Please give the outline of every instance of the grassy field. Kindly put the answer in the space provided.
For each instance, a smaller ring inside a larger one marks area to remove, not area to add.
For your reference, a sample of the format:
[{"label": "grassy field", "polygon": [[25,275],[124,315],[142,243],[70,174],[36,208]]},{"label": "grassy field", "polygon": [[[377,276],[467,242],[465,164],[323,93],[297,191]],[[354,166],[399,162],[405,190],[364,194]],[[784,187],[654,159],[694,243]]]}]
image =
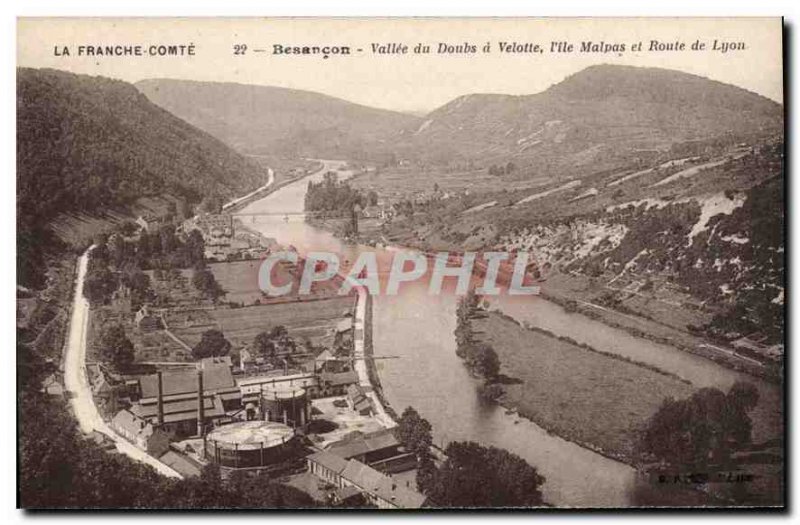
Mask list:
[{"label": "grassy field", "polygon": [[[229,302],[240,303],[247,306],[252,305],[257,301],[266,303],[274,299],[265,295],[259,287],[258,280],[259,271],[262,263],[261,259],[209,264],[209,268],[226,293],[222,300]],[[287,296],[276,299],[282,302],[288,298],[296,301],[297,295],[297,283],[300,271],[298,267],[274,265],[272,280],[277,286],[290,282],[295,283],[292,291]],[[335,278],[327,281],[313,283],[311,290],[312,295],[318,297],[334,297],[338,295],[339,283]],[[187,278],[191,279],[191,272]]]},{"label": "grassy field", "polygon": [[518,408],[520,414],[529,418],[544,428],[566,438],[598,449],[605,454],[629,460],[635,444],[637,433],[666,397],[684,398],[694,391],[691,386],[677,379],[646,368],[585,349],[545,334],[523,328],[512,321],[495,313],[490,313],[473,321],[473,328],[480,338],[495,347],[502,364],[501,372],[522,382],[505,385],[506,393],[501,400],[505,406]]},{"label": "grassy field", "polygon": [[231,342],[249,343],[260,332],[279,325],[285,325],[293,338],[301,340],[307,338],[313,342],[317,342],[329,335],[337,323],[342,319],[345,312],[352,312],[356,298],[349,296],[340,298],[310,301],[291,302],[233,309],[218,309],[211,312],[221,330]]},{"label": "grassy field", "polygon": [[285,325],[291,336],[300,341],[307,339],[316,345],[332,335],[332,329],[344,316],[345,312],[352,312],[355,302],[355,297],[347,296],[321,300],[305,301],[296,301],[238,308],[222,307],[175,311],[168,314],[168,322],[173,333],[190,346],[195,345],[200,339],[203,332],[211,328],[221,330],[229,341],[236,347],[251,343],[255,335],[279,325]]}]

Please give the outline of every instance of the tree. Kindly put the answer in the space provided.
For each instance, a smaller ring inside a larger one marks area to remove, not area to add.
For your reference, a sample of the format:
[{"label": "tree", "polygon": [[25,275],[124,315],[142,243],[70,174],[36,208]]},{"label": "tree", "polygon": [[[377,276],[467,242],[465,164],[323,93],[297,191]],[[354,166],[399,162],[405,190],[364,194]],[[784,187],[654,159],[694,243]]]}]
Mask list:
[{"label": "tree", "polygon": [[195,268],[202,268],[204,264],[205,248],[205,244],[202,234],[199,230],[193,229],[187,236],[184,246],[185,257],[187,266]]},{"label": "tree", "polygon": [[203,296],[216,302],[225,292],[216,280],[212,272],[206,268],[205,268],[195,270],[192,279],[192,284]]},{"label": "tree", "polygon": [[296,349],[296,343],[289,335],[288,329],[283,325],[277,325],[271,329],[269,336],[270,340],[273,344],[277,352],[281,354],[293,353]]},{"label": "tree", "polygon": [[451,442],[445,450],[447,458],[440,468],[434,473],[426,491],[433,505],[439,507],[528,507],[541,505],[543,500],[540,488],[545,481],[535,468],[518,456],[505,450],[494,447],[485,447],[473,442]]},{"label": "tree", "polygon": [[135,358],[134,345],[127,337],[123,326],[119,324],[115,324],[108,327],[101,336],[100,343],[100,355],[103,360],[110,363],[118,370],[124,369],[132,364]]},{"label": "tree", "polygon": [[127,237],[134,235],[138,231],[139,227],[136,223],[130,220],[125,220],[119,225],[118,229],[121,234]]},{"label": "tree", "polygon": [[168,254],[172,253],[177,249],[179,242],[175,233],[174,225],[164,225],[159,230],[158,235],[160,246],[160,254]]},{"label": "tree", "polygon": [[655,414],[650,418],[640,439],[639,449],[645,456],[664,463],[685,466],[699,466],[726,461],[735,450],[751,442],[752,421],[747,413],[757,404],[758,393],[755,387],[746,383],[738,382],[732,386],[727,395],[715,388],[704,388],[697,391],[689,399],[677,400],[667,397]]},{"label": "tree", "polygon": [[429,449],[432,444],[432,425],[418,413],[414,408],[409,406],[403,412],[398,422],[395,433],[397,438],[405,447],[409,452],[413,452],[419,455],[421,453],[429,453]]},{"label": "tree", "polygon": [[270,336],[267,332],[261,332],[256,335],[251,346],[254,352],[258,355],[264,357],[270,357],[274,356],[276,348]]},{"label": "tree", "polygon": [[87,271],[84,283],[83,294],[88,299],[92,306],[106,304],[118,287],[118,279],[115,273],[111,271],[108,266],[109,262],[109,254],[105,243],[97,246],[90,252]]},{"label": "tree", "polygon": [[500,370],[500,361],[496,352],[491,346],[484,344],[477,346],[478,350],[475,359],[475,368],[477,372],[485,378],[487,382],[492,382],[496,380]]},{"label": "tree", "polygon": [[110,240],[108,244],[108,248],[110,260],[117,268],[121,267],[124,263],[132,254],[132,250],[130,250],[128,244],[121,235],[114,235]]},{"label": "tree", "polygon": [[192,356],[198,360],[202,358],[224,356],[230,352],[231,347],[231,343],[226,339],[221,331],[214,329],[209,329],[202,333],[201,340],[192,348]]},{"label": "tree", "polygon": [[368,206],[376,206],[378,203],[379,198],[377,192],[373,190],[370,190],[367,194],[367,198],[366,198]]},{"label": "tree", "polygon": [[420,456],[418,456],[416,478],[417,489],[425,494],[429,490],[435,477],[437,470],[432,455],[430,453]]},{"label": "tree", "polygon": [[118,283],[117,278],[111,270],[104,266],[92,269],[90,265],[90,269],[87,273],[84,283],[83,293],[92,306],[100,305],[108,303],[113,293],[118,288]]},{"label": "tree", "polygon": [[151,287],[150,277],[135,266],[132,266],[125,269],[122,275],[122,283],[131,290],[132,301],[132,305],[135,309],[148,300],[152,299],[153,293]]},{"label": "tree", "polygon": [[417,461],[417,469],[416,480],[418,489],[424,491],[430,484],[436,470],[431,451],[432,441],[432,425],[413,408],[409,406],[403,412],[398,421],[398,425],[395,429],[395,435],[408,452],[415,454]]}]

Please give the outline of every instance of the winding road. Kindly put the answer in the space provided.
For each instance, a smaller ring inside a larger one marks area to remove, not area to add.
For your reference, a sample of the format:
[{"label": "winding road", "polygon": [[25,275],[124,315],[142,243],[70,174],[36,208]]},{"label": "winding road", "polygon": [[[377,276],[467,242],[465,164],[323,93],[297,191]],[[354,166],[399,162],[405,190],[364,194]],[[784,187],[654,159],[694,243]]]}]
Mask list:
[{"label": "winding road", "polygon": [[134,460],[150,465],[158,472],[168,477],[183,478],[179,473],[129,442],[110,427],[101,416],[94,401],[86,370],[86,353],[89,316],[89,303],[83,295],[83,288],[88,265],[89,255],[95,246],[91,245],[78,259],[78,269],[64,360],[64,377],[65,387],[69,395],[71,405],[82,432],[88,434],[94,431],[104,434],[114,441],[118,451]]},{"label": "winding road", "polygon": [[[91,245],[79,258],[71,315],[64,355],[64,384],[69,397],[71,406],[82,432],[88,435],[95,431],[103,434],[115,442],[117,451],[135,460],[149,465],[162,475],[175,478],[184,478],[181,474],[134,445],[119,434],[102,418],[94,401],[86,369],[86,355],[89,314],[89,303],[83,295],[83,288],[88,266],[89,255],[96,245]],[[275,180],[273,169],[268,168],[268,179],[265,185],[244,196],[227,203],[223,208],[226,209],[255,196],[272,185]]]}]

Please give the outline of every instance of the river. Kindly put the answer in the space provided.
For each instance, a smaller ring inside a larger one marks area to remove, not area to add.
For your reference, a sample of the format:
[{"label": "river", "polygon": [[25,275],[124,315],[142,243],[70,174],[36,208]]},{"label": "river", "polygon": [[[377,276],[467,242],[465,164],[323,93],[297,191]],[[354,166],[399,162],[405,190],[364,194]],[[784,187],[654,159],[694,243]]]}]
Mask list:
[{"label": "river", "polygon": [[[398,413],[408,406],[413,406],[432,423],[436,445],[453,440],[471,440],[504,448],[519,455],[537,468],[546,479],[543,491],[546,502],[561,507],[613,507],[636,505],[637,494],[651,490],[632,468],[548,433],[530,421],[508,414],[500,407],[479,402],[474,382],[456,355],[454,338],[456,297],[449,295],[428,295],[426,285],[420,283],[404,287],[399,295],[375,297],[373,311],[373,336],[375,356],[400,356],[400,359],[377,360],[380,378],[386,398]],[[565,312],[561,307],[537,297],[513,298],[498,298],[495,304],[513,317],[589,344],[599,349],[646,362],[675,373],[699,386],[729,387],[740,375],[701,358],[633,336],[578,314]],[[330,251],[351,262],[364,250],[377,252],[379,260],[392,257],[393,251],[344,244],[328,232],[307,224],[303,218],[304,198],[308,180],[319,181],[327,171],[342,168],[343,162],[325,160],[323,168],[313,175],[286,186],[247,206],[239,212],[247,226],[276,239],[280,244],[293,245],[302,255],[311,251]],[[748,378],[758,385],[763,397],[780,400],[779,388]],[[340,178],[348,178],[352,173],[340,170]]]}]

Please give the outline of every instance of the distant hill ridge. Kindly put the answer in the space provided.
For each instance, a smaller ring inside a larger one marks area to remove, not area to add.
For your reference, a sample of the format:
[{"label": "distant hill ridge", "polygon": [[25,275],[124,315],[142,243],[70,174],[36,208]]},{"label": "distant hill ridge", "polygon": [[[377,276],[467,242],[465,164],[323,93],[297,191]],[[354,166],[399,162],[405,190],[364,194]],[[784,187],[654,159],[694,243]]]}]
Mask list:
[{"label": "distant hill ridge", "polygon": [[[727,134],[771,133],[783,129],[782,106],[772,100],[737,87],[686,73],[666,69],[608,65],[588,67],[538,94],[517,96],[488,94],[464,95],[426,115],[426,124],[413,135],[411,149],[431,158],[446,150],[451,156],[476,159],[508,156],[543,159],[550,163],[565,162],[570,166],[592,161],[609,152],[618,155],[628,150],[664,149],[683,141],[706,139]],[[577,153],[584,153],[583,158],[571,158]]]},{"label": "distant hill ridge", "polygon": [[540,93],[528,95],[472,94],[461,96],[421,117],[363,106],[318,93],[275,87],[160,79],[140,81],[136,86],[156,103],[243,152],[256,153],[267,151],[306,156],[336,156],[340,158],[407,159],[428,163],[516,161],[520,164],[531,163],[545,173],[561,176],[568,168],[595,165],[607,168],[628,160],[643,151],[663,151],[680,142],[712,139],[716,137],[775,133],[783,128],[783,107],[772,100],[737,87],[675,70],[599,64],[579,71]]},{"label": "distant hill ridge", "polygon": [[388,142],[419,125],[420,119],[412,115],[364,106],[315,92],[268,86],[166,79],[149,79],[136,83],[137,88],[155,103],[222,140],[239,151],[256,154],[267,153],[279,153],[302,156],[332,156],[357,157],[385,149]]}]

